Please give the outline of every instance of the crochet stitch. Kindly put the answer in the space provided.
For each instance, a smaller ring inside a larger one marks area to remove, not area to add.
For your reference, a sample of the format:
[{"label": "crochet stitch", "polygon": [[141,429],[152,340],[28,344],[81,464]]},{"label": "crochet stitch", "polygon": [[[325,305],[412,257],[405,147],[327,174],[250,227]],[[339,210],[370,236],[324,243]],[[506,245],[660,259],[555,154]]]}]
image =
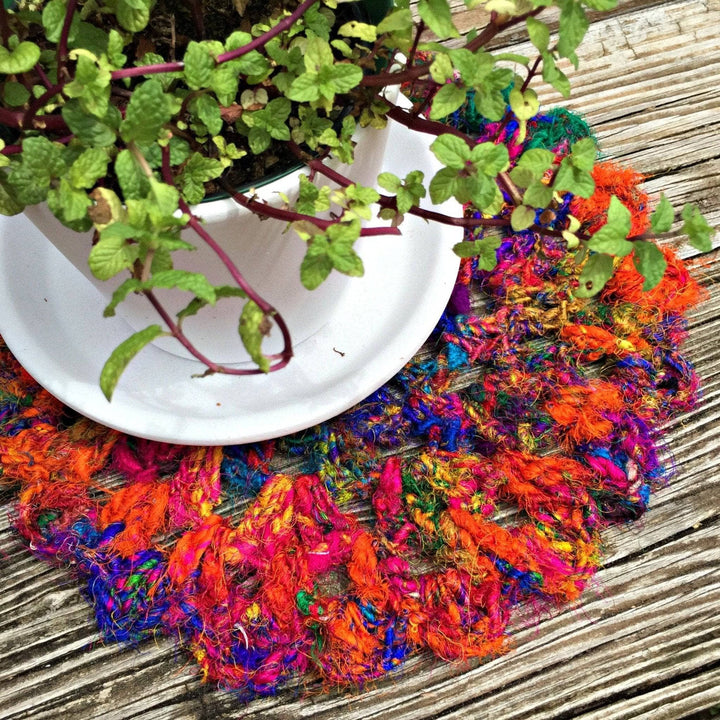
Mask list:
[{"label": "crochet stitch", "polygon": [[[506,628],[513,609],[525,601],[552,607],[578,597],[601,562],[601,532],[607,525],[637,519],[647,507],[651,491],[667,480],[670,469],[660,462],[658,426],[698,402],[698,379],[679,349],[686,335],[685,313],[701,299],[701,289],[672,250],[664,250],[669,270],[654,291],[642,293],[643,280],[628,257],[596,300],[575,298],[578,270],[563,241],[525,231],[506,236],[498,249],[495,270],[481,270],[476,259],[463,261],[455,293],[428,346],[393,379],[345,414],[297,435],[247,446],[190,448],[134,439],[74,416],[30,378],[4,346],[0,352],[0,484],[18,488],[16,528],[40,557],[73,569],[106,640],[134,644],[159,633],[182,640],[208,680],[249,695],[271,693],[291,677],[320,677],[329,685],[361,685],[398,667],[409,655],[426,650],[448,661],[490,656],[507,650]],[[634,230],[647,228],[647,198],[637,187],[639,175],[601,162],[594,175],[599,189],[590,201],[567,197],[552,222],[571,212],[592,229],[600,225],[611,193],[619,196],[632,212]],[[567,138],[589,133],[583,121],[564,110],[530,120],[523,146],[567,151]],[[493,130],[468,111],[461,120],[481,136]],[[514,128],[508,124],[505,140],[513,145]]]}]

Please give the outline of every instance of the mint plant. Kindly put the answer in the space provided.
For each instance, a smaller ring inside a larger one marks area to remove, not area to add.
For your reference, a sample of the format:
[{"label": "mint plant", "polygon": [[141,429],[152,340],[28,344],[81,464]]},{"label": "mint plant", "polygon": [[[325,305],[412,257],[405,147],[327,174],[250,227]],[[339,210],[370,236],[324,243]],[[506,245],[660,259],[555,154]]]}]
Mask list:
[{"label": "mint plant", "polygon": [[[592,172],[598,150],[590,137],[575,142],[563,157],[535,147],[512,159],[500,136],[511,123],[517,124],[519,143],[540,106],[532,84],[543,81],[567,97],[571,82],[557,64],[562,57],[577,65],[576,51],[588,28],[587,10],[611,10],[618,0],[465,0],[490,12],[487,24],[460,35],[446,0],[420,0],[415,18],[406,0],[395,0],[382,17],[342,19],[336,0],[281,0],[269,10],[230,0],[25,0],[4,2],[0,16],[0,212],[11,216],[44,201],[60,222],[78,232],[93,232],[87,262],[99,279],[126,276],[104,313],[110,316],[129,293],[142,293],[157,311],[160,321],[130,336],[111,354],[99,381],[109,400],[124,368],[143,347],[161,335],[172,335],[212,373],[244,374],[277,371],[293,357],[290,331],[278,310],[257,294],[203,225],[194,206],[222,191],[253,212],[291,227],[308,247],[299,271],[304,286],[315,289],[333,272],[362,276],[363,264],[353,246],[360,236],[398,233],[406,215],[465,228],[483,228],[482,236],[456,245],[459,256],[479,255],[481,267],[493,268],[502,229],[561,237],[582,268],[575,295],[588,297],[600,291],[612,274],[617,259],[631,255],[649,290],[662,278],[666,263],[654,240],[670,231],[677,215],[664,197],[652,215],[650,235],[631,237],[629,211],[617,197],[611,200],[606,223],[592,235],[571,215],[554,224],[546,222],[566,194],[590,198],[595,188]],[[388,118],[434,138],[430,148],[443,167],[430,178],[417,169],[403,178],[385,171],[374,187],[364,187],[328,165],[329,159],[352,163],[356,127],[383,127]],[[236,295],[247,299],[237,324],[240,338],[257,367],[220,366],[191,343],[183,331],[183,320],[206,307]],[[297,199],[277,208],[257,199],[250,188],[264,174],[269,156],[280,156],[303,167]],[[193,250],[188,231],[223,257],[234,285],[215,286],[199,273],[174,269],[174,256]],[[465,104],[470,93],[479,112],[498,128],[484,143],[443,121]],[[520,25],[536,50],[533,58],[487,50],[490,40]],[[697,249],[709,250],[711,230],[696,207],[682,209],[682,230]],[[173,317],[156,298],[155,289],[170,287],[187,292],[187,306]],[[476,211],[457,217],[419,205],[426,196],[436,205],[452,198]],[[413,101],[409,110],[388,99],[383,89],[401,84]],[[285,342],[280,353],[264,354],[263,340],[275,325]],[[559,30],[553,34],[544,16],[553,5],[559,12]]]}]

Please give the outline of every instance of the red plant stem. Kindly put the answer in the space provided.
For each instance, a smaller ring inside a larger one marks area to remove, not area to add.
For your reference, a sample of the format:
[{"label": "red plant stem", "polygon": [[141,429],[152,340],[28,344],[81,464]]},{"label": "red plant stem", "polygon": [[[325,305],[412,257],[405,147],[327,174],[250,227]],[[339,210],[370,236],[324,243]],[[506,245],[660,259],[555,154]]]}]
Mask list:
[{"label": "red plant stem", "polygon": [[[45,129],[55,131],[67,132],[68,128],[63,119],[60,115],[46,115],[41,116],[35,116],[32,120],[33,129]],[[0,124],[10,128],[22,129],[24,112],[11,110],[0,107]]]},{"label": "red plant stem", "polygon": [[221,64],[239,57],[263,46],[273,38],[288,29],[311,7],[320,0],[304,0],[290,15],[284,18],[274,27],[248,44],[234,50],[219,55],[216,60],[217,64]]},{"label": "red plant stem", "polygon": [[414,41],[408,56],[407,65],[409,66],[413,66],[417,49],[421,36],[425,29],[425,24],[423,20],[419,20],[416,30]]},{"label": "red plant stem", "polygon": [[41,120],[37,115],[38,110],[42,108],[50,99],[62,91],[62,85],[56,85],[50,87],[39,97],[32,101],[24,114],[20,125],[24,128],[29,127],[31,123],[41,122]]},{"label": "red plant stem", "polygon": [[[507,126],[513,116],[512,110],[508,109],[505,113],[498,127],[492,136],[491,141],[497,143],[503,131]],[[520,91],[524,93],[527,89],[532,79],[538,70],[543,57],[538,56],[535,61],[520,89]]]},{"label": "red plant stem", "polygon": [[[262,47],[273,38],[287,29],[307,11],[313,5],[320,0],[305,0],[302,4],[298,6],[292,14],[284,18],[272,29],[243,46],[234,50],[223,53],[216,58],[216,66],[242,56],[254,50]],[[178,72],[183,70],[185,64],[181,61],[176,61],[116,70],[111,73],[111,79],[117,79],[170,72]]]},{"label": "red plant stem", "polygon": [[[270,371],[278,370],[287,365],[293,355],[292,342],[288,327],[282,315],[269,303],[263,298],[257,294],[224,250],[202,225],[198,218],[192,213],[188,204],[181,198],[179,204],[181,211],[189,216],[188,226],[204,240],[217,256],[226,268],[235,282],[258,307],[266,316],[270,316],[280,330],[283,340],[283,348],[280,354],[269,356],[270,359],[280,358],[279,362],[270,366]],[[174,185],[170,166],[169,149],[166,145],[162,151],[162,171],[164,180],[170,185]],[[213,372],[225,372],[233,369],[228,367],[219,371],[214,364],[208,366]],[[253,371],[234,372],[230,374],[257,374],[263,371],[257,369]]]},{"label": "red plant stem", "polygon": [[6,47],[10,36],[10,31],[8,23],[8,13],[4,6],[4,4],[0,4],[0,36],[2,39],[4,47],[5,45]]},{"label": "red plant stem", "polygon": [[[260,202],[240,192],[235,191],[230,187],[223,185],[233,200],[250,211],[262,216],[286,222],[305,221],[312,223],[322,230],[337,224],[338,220],[318,218],[282,208],[277,208],[265,202]],[[400,228],[389,226],[363,227],[360,232],[360,236],[401,235]],[[346,185],[351,184],[346,181]]]},{"label": "red plant stem", "polygon": [[464,140],[470,147],[474,147],[475,141],[468,135],[457,129],[439,122],[420,117],[410,113],[396,105],[393,105],[387,115],[387,116],[412,130],[437,136],[444,134],[452,134],[457,136]]},{"label": "red plant stem", "polygon": [[542,61],[542,56],[538,56],[533,64],[533,66],[529,69],[528,74],[520,89],[524,93],[527,89],[533,77],[536,75]]},{"label": "red plant stem", "polygon": [[[239,368],[218,364],[213,361],[196,348],[194,344],[189,340],[180,327],[172,318],[151,290],[145,290],[143,293],[168,328],[172,336],[194,357],[208,368],[205,375],[215,373],[243,376],[261,374],[264,372],[258,368]],[[282,356],[279,362],[270,366],[270,372],[280,369],[288,364],[291,356],[286,358]],[[272,359],[278,357],[282,354],[269,356]]]},{"label": "red plant stem", "polygon": [[[503,227],[508,225],[508,221],[497,218],[474,218],[456,217],[414,206],[409,210],[408,214],[448,225],[470,228],[477,227]],[[352,184],[349,179],[326,165],[318,159],[306,160],[307,164],[312,170],[321,174],[342,187],[346,187]],[[381,207],[396,209],[396,198],[381,194],[378,203]],[[290,148],[297,154],[302,152],[294,142],[290,141]],[[373,230],[372,227],[366,230]],[[378,232],[372,234],[382,234]]]},{"label": "red plant stem", "polygon": [[77,0],[69,0],[59,41],[57,53],[57,77],[59,82],[62,81],[67,61],[68,49],[68,42],[69,34],[74,14],[77,4]]},{"label": "red plant stem", "polygon": [[48,88],[52,87],[52,84],[41,65],[38,62],[35,66],[35,70],[38,76],[41,80],[47,89]]},{"label": "red plant stem", "polygon": [[[429,72],[427,65],[416,65],[398,73],[390,72],[364,76],[361,82],[361,86],[372,87],[384,87],[390,85],[404,84],[415,80]],[[475,39],[467,43],[464,48],[474,52],[488,43],[497,35],[507,29],[527,19],[540,13],[545,8],[539,7],[530,12],[502,23],[496,23],[494,12],[491,21]]]}]

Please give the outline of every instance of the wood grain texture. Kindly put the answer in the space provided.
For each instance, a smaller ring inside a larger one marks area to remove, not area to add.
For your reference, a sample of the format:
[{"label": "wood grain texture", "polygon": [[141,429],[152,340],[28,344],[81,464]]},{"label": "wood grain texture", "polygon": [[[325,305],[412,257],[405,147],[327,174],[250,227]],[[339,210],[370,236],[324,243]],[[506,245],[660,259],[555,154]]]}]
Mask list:
[{"label": "wood grain texture", "polygon": [[[328,720],[449,718],[567,720],[703,719],[720,715],[720,332],[720,259],[717,252],[690,261],[709,290],[709,300],[692,315],[687,350],[703,379],[704,401],[698,409],[668,424],[665,436],[677,473],[671,484],[655,495],[649,512],[640,522],[606,532],[606,565],[577,604],[547,615],[527,607],[512,625],[513,652],[488,662],[466,666],[443,664],[424,655],[409,661],[402,672],[361,691],[325,694],[315,687],[288,687],[274,697],[243,704],[235,696],[201,685],[192,662],[169,639],[145,643],[134,649],[100,643],[90,610],[67,573],[34,559],[11,530],[12,498],[0,494],[0,718],[7,720],[104,719],[181,720],[241,718],[314,718]],[[604,151],[646,173],[651,194],[665,192],[673,203],[698,201],[716,227],[720,222],[720,0],[671,2],[621,1],[617,10],[591,27],[578,72],[572,71],[574,96],[565,106],[581,110],[597,131]],[[560,102],[552,92],[542,91],[544,103]],[[459,22],[468,22],[469,12],[458,11]]]}]

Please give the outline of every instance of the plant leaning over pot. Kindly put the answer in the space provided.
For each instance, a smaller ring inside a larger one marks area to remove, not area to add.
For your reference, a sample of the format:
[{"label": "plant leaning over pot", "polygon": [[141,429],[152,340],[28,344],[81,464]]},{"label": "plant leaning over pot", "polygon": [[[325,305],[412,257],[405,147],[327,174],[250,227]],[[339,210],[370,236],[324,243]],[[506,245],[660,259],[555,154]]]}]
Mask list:
[{"label": "plant leaning over pot", "polygon": [[[562,237],[582,268],[574,294],[588,298],[601,290],[620,258],[631,254],[648,290],[661,280],[666,262],[654,239],[670,232],[676,213],[664,196],[651,217],[651,233],[631,234],[630,212],[617,197],[611,200],[604,225],[592,233],[571,215],[550,223],[564,196],[590,197],[595,188],[592,172],[598,151],[593,138],[581,138],[561,156],[537,147],[512,156],[502,134],[511,124],[519,129],[511,142],[522,144],[528,123],[539,111],[538,95],[530,84],[540,78],[566,97],[571,89],[560,60],[577,64],[576,51],[588,27],[587,10],[612,10],[618,0],[468,0],[468,6],[484,8],[486,23],[462,35],[455,28],[448,0],[420,0],[415,15],[403,0],[373,16],[354,16],[334,0],[278,0],[269,4],[238,0],[64,0],[5,2],[0,11],[0,213],[11,216],[43,202],[64,227],[93,236],[86,255],[92,274],[104,281],[124,274],[104,314],[109,315],[131,294],[144,294],[161,320],[137,331],[114,351],[101,371],[100,386],[109,400],[124,369],[141,349],[161,336],[170,335],[211,372],[243,375],[281,370],[293,357],[290,331],[281,313],[258,293],[202,221],[201,201],[222,192],[253,213],[291,227],[306,247],[298,272],[305,287],[315,289],[333,272],[361,276],[364,264],[353,246],[361,236],[400,233],[406,215],[480,231],[454,247],[460,257],[479,256],[481,265],[491,270],[504,228]],[[416,169],[402,178],[385,171],[372,183],[359,183],[352,174],[357,127],[383,128],[389,118],[413,131],[434,136],[430,148],[442,167],[431,177]],[[254,367],[216,363],[195,346],[182,324],[205,307],[238,296],[244,300],[237,327]],[[254,188],[269,169],[305,165],[295,196],[283,196],[280,206],[258,198]],[[215,284],[200,272],[176,268],[175,257],[193,250],[196,242],[211,247],[226,267],[233,284]],[[497,126],[483,143],[445,121],[471,96],[478,112]],[[533,58],[486,49],[499,34],[523,27],[536,51]],[[711,229],[695,206],[682,208],[682,230],[697,248],[709,250]],[[173,315],[156,296],[163,287],[186,291],[190,299]],[[428,194],[433,206],[453,198],[473,211],[456,215],[419,205]],[[267,354],[262,347],[273,325],[281,333],[282,349]],[[408,107],[394,101],[385,91],[401,85],[412,100]]]}]

